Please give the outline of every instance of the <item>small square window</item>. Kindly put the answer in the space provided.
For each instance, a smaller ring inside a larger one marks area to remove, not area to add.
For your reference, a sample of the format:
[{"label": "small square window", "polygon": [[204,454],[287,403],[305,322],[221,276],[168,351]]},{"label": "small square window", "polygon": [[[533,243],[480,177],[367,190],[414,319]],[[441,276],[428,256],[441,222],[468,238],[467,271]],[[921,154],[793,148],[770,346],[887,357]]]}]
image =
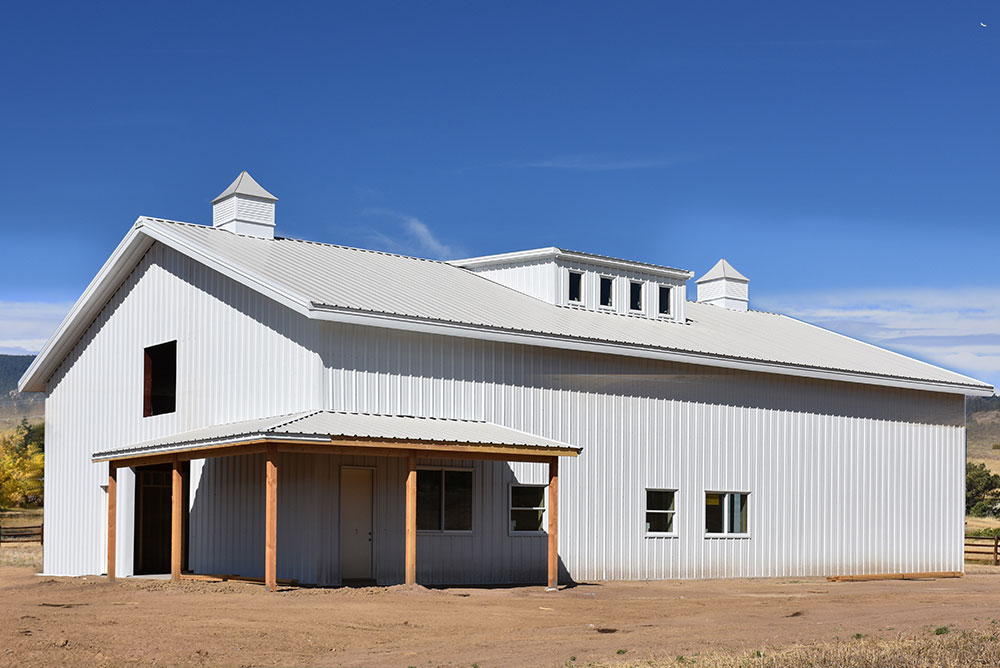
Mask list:
[{"label": "small square window", "polygon": [[569,272],[569,279],[568,300],[574,302],[581,302],[582,298],[582,274],[578,272]]},{"label": "small square window", "polygon": [[437,469],[419,469],[417,473],[417,529],[421,531],[472,531],[472,520],[473,474],[471,470]]},{"label": "small square window", "polygon": [[645,531],[649,534],[671,534],[675,533],[674,521],[676,512],[675,501],[675,490],[646,489]]},{"label": "small square window", "polygon": [[710,492],[705,494],[705,534],[748,534],[748,504],[749,494],[736,492]]},{"label": "small square window", "polygon": [[609,277],[601,277],[600,282],[600,306],[609,307],[613,306],[612,296],[613,294],[613,279]]},{"label": "small square window", "polygon": [[630,309],[634,311],[642,311],[642,283],[636,282],[632,282],[630,285]]},{"label": "small square window", "polygon": [[172,341],[144,349],[143,417],[147,417],[176,412],[176,367],[177,341]]},{"label": "small square window", "polygon": [[544,531],[545,491],[547,487],[536,485],[511,485],[510,490],[510,501],[509,524],[511,533],[538,533]]},{"label": "small square window", "polygon": [[670,307],[671,293],[671,287],[665,286],[659,286],[659,298],[658,311],[660,315],[669,315],[671,311]]}]

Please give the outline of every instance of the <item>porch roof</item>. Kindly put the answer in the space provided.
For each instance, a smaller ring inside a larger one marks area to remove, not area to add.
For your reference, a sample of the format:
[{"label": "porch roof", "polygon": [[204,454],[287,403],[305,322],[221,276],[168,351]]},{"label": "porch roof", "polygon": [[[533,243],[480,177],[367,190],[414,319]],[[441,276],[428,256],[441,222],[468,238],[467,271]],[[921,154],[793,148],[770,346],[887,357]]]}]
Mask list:
[{"label": "porch roof", "polygon": [[122,465],[135,465],[175,459],[193,459],[251,453],[264,450],[268,444],[281,444],[284,451],[338,454],[369,454],[379,456],[406,456],[414,450],[426,457],[505,459],[512,461],[533,461],[556,456],[577,456],[582,449],[489,422],[399,415],[383,415],[315,410],[293,414],[211,426],[92,454],[93,462],[109,461]]}]

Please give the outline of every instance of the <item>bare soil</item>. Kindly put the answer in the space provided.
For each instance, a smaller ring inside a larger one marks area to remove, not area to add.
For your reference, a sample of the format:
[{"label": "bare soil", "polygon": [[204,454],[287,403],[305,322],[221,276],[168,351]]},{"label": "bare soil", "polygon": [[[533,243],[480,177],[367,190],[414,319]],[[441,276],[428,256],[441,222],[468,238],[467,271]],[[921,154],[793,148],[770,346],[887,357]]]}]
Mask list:
[{"label": "bare soil", "polygon": [[900,634],[932,634],[936,628],[995,630],[1000,616],[1000,568],[972,566],[964,579],[831,583],[823,579],[679,581],[581,584],[552,593],[540,587],[427,589],[418,587],[316,589],[285,588],[272,595],[253,584],[125,579],[112,584],[99,577],[61,578],[35,575],[30,568],[0,567],[0,665],[205,665],[426,666],[430,665],[541,666],[583,665],[653,660],[676,665],[676,657],[711,652],[744,652],[863,636],[890,637]]}]

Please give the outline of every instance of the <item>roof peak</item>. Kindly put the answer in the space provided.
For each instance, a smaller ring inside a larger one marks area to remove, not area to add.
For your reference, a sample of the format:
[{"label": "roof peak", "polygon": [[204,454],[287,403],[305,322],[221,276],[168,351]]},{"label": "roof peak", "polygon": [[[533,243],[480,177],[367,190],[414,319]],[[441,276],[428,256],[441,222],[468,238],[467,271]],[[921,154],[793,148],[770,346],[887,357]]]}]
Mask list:
[{"label": "roof peak", "polygon": [[226,189],[211,202],[213,204],[231,196],[239,194],[274,201],[279,199],[262,187],[245,169],[236,178]]},{"label": "roof peak", "polygon": [[748,278],[733,267],[726,259],[722,258],[703,276],[695,281],[698,283],[723,278],[731,280],[744,281],[749,282]]}]

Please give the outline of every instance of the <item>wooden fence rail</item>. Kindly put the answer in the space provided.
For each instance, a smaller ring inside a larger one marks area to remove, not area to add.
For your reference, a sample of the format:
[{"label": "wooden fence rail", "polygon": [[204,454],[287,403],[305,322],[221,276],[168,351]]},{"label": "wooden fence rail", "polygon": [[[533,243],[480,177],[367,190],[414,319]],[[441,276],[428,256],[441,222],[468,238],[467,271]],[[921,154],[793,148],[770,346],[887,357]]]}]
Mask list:
[{"label": "wooden fence rail", "polygon": [[965,536],[964,548],[966,560],[970,558],[979,561],[991,560],[993,565],[1000,565],[1000,536],[989,537],[975,536]]},{"label": "wooden fence rail", "polygon": [[43,525],[9,527],[0,527],[0,543],[9,543],[38,542],[43,544]]}]

